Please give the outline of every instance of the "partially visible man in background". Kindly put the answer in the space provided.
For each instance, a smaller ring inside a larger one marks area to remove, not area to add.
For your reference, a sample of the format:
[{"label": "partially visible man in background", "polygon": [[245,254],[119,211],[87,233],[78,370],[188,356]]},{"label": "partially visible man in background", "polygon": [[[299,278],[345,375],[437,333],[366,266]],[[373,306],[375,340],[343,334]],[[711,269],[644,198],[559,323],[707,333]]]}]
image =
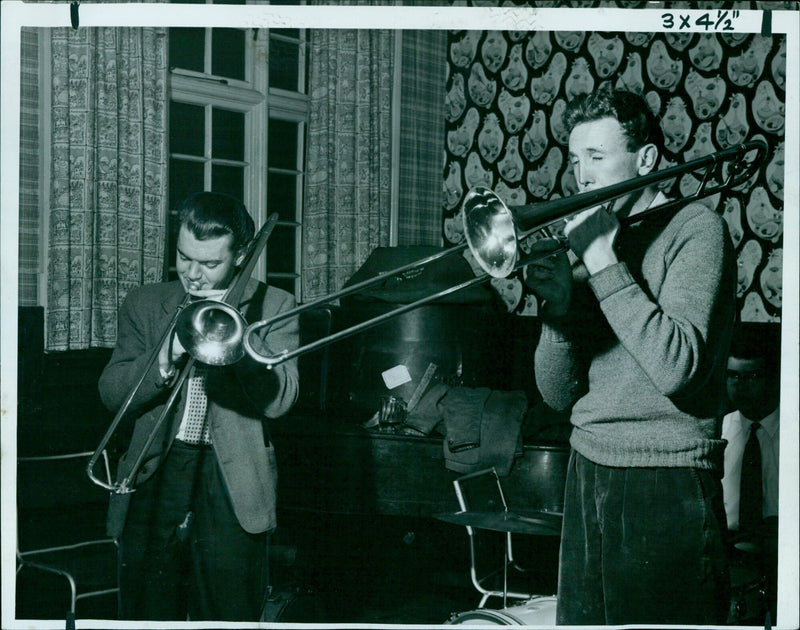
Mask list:
[{"label": "partially visible man in background", "polygon": [[727,367],[727,390],[731,411],[723,420],[722,437],[728,441],[725,451],[725,470],[722,482],[730,540],[734,594],[741,593],[742,597],[738,602],[740,609],[732,612],[734,621],[740,622],[754,616],[763,624],[764,609],[750,610],[745,591],[750,587],[764,591],[765,605],[775,620],[777,593],[777,532],[779,476],[780,405],[780,361],[779,324],[741,323],[735,331]]}]

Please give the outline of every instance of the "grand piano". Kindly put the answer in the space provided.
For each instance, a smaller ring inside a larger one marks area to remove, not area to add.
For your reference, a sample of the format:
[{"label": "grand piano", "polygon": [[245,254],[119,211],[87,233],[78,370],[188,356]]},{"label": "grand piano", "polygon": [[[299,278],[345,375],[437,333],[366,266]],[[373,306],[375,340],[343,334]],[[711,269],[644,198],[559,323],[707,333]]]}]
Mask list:
[{"label": "grand piano", "polygon": [[[425,371],[435,364],[434,382],[460,387],[523,392],[529,404],[521,432],[521,449],[503,481],[509,504],[527,509],[561,511],[569,432],[567,419],[544,406],[533,381],[533,355],[540,328],[537,318],[508,314],[496,291],[483,284],[396,317],[376,327],[300,357],[301,398],[291,414],[269,424],[278,459],[280,508],[331,513],[374,514],[426,517],[458,509],[452,482],[459,475],[446,467],[441,424],[425,436],[396,425],[374,424],[383,399],[389,395],[407,402],[430,385],[422,382]],[[343,329],[470,277],[473,273],[463,257],[445,260],[408,278],[394,278],[365,293],[342,299],[340,305],[305,311],[300,319],[301,345]],[[435,253],[436,248],[377,248],[348,285]],[[382,375],[398,365],[409,372],[408,382],[391,388]]]},{"label": "grand piano", "polygon": [[[429,517],[458,510],[453,484],[459,473],[447,469],[443,452],[443,437],[406,435],[392,430],[368,429],[335,415],[308,415],[295,413],[271,424],[271,432],[277,455],[279,475],[279,508],[334,514],[370,515],[374,514],[415,517]],[[568,449],[562,440],[538,440],[533,444],[528,437],[523,445],[522,456],[515,459],[509,475],[502,479],[509,505],[516,508],[560,512],[563,507],[563,485],[566,472]]]}]

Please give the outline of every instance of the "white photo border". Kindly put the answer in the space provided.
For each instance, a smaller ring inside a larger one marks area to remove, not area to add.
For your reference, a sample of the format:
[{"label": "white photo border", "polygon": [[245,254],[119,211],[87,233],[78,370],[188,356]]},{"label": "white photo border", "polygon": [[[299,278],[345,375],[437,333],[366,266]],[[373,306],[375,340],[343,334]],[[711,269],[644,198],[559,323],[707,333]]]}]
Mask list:
[{"label": "white photo border", "polygon": [[[646,32],[710,32],[695,21],[704,14],[719,15],[718,11],[656,8],[518,8],[212,5],[172,5],[159,3],[107,4],[78,4],[79,28],[106,26],[228,27],[489,30],[576,30],[576,25],[591,24],[593,31]],[[4,0],[0,4],[1,97],[0,176],[0,237],[2,256],[0,267],[0,407],[1,487],[4,518],[2,533],[2,629],[63,627],[64,620],[47,621],[17,620],[15,616],[15,561],[16,519],[7,515],[16,513],[17,332],[19,197],[20,48],[22,27],[71,27],[70,2],[26,4],[18,0]],[[785,120],[784,243],[783,282],[782,323],[781,420],[778,621],[773,627],[788,630],[800,627],[800,559],[798,533],[800,493],[798,483],[798,409],[798,334],[800,278],[798,263],[800,228],[800,147],[797,136],[800,125],[800,11],[741,10],[731,24],[736,32],[759,33],[769,26],[771,34],[787,35]],[[113,628],[172,627],[212,628],[276,627],[272,624],[210,623],[173,623],[169,624],[113,622]],[[76,628],[108,628],[110,622],[78,619]],[[376,627],[349,623],[347,627]]]}]

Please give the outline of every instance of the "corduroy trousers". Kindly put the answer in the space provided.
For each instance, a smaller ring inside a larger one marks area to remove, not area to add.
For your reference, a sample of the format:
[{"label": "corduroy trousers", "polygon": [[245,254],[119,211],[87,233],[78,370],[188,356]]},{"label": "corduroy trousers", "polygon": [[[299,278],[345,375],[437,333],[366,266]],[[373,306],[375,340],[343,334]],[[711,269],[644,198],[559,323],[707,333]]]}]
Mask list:
[{"label": "corduroy trousers", "polygon": [[557,610],[557,624],[562,625],[673,624],[692,625],[720,625],[725,623],[730,601],[730,587],[727,558],[724,545],[725,523],[720,479],[712,471],[689,468],[617,468],[597,465],[573,450],[570,456],[566,480],[564,518],[560,553]]}]

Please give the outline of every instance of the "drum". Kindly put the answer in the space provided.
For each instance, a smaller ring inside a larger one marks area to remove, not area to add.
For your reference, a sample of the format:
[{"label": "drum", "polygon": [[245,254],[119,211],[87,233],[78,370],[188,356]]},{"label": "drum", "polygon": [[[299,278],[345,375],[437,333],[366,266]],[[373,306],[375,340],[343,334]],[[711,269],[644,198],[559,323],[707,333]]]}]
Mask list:
[{"label": "drum", "polygon": [[538,596],[519,604],[498,610],[485,608],[454,614],[445,625],[453,625],[470,624],[481,625],[530,626],[556,626],[556,596]]}]

